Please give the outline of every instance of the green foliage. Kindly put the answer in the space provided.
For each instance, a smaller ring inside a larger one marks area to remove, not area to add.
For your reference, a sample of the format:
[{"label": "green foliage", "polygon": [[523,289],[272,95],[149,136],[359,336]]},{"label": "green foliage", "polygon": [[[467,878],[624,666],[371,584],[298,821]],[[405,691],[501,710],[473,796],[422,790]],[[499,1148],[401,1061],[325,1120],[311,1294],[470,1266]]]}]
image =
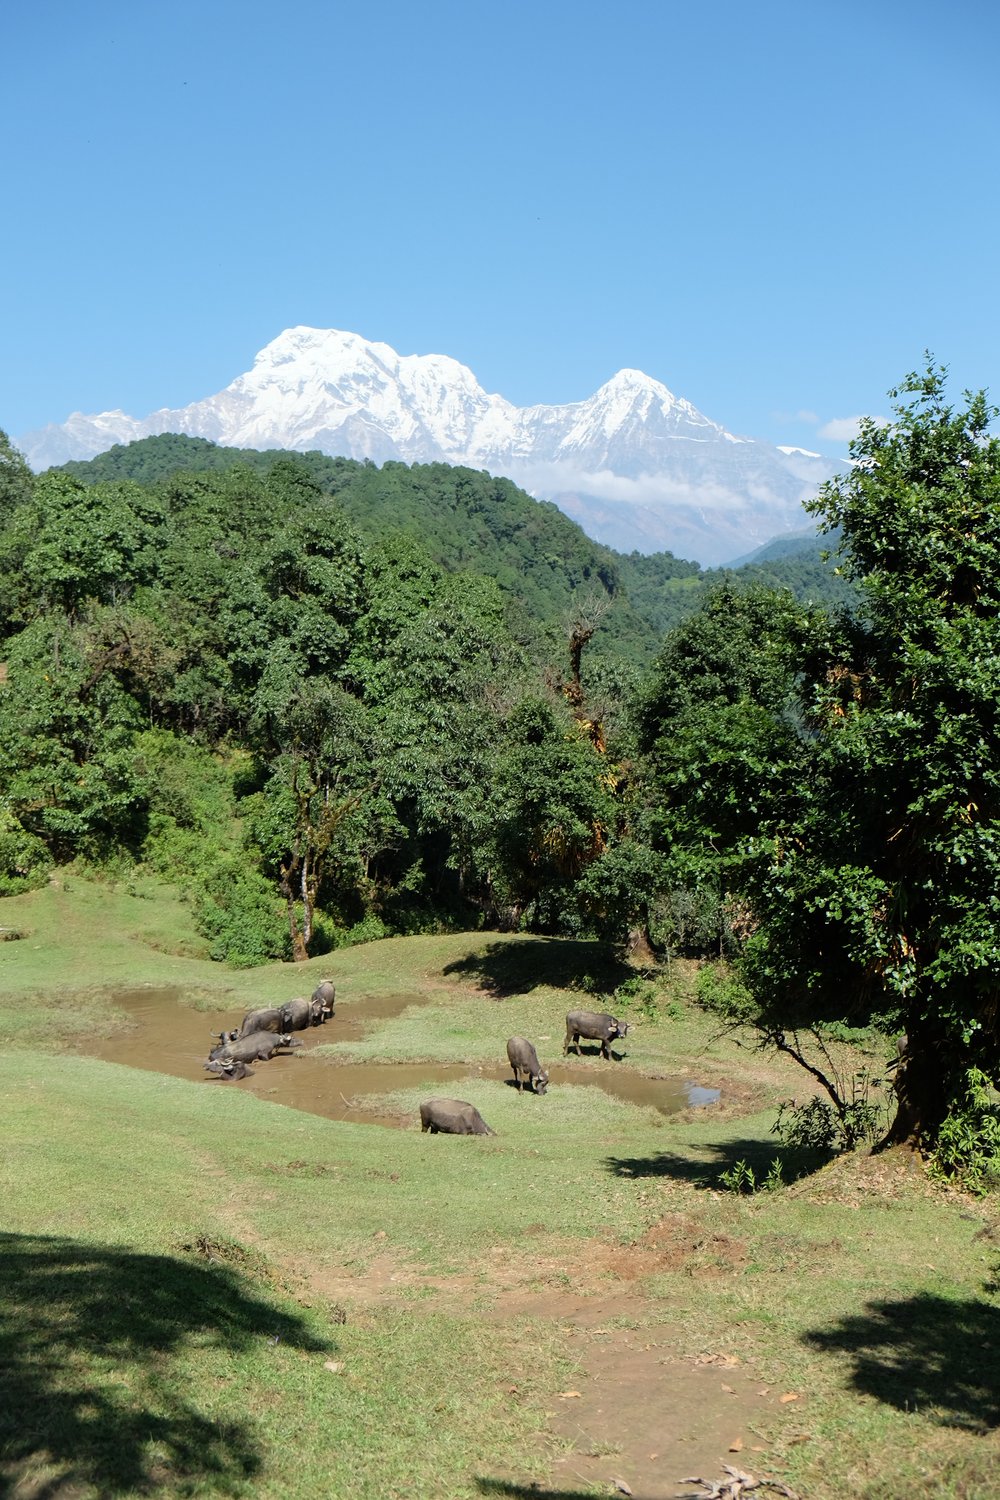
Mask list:
[{"label": "green foliage", "polygon": [[36,888],[44,884],[51,868],[51,858],[43,841],[26,830],[6,803],[0,803],[0,895],[16,895]]},{"label": "green foliage", "polygon": [[192,902],[197,928],[210,941],[210,957],[238,968],[244,968],[291,956],[291,939],[272,885],[239,854],[216,860],[193,884]]},{"label": "green foliage", "polygon": [[775,1155],[765,1176],[759,1179],[750,1164],[744,1159],[739,1160],[732,1168],[719,1173],[718,1185],[727,1191],[743,1195],[750,1195],[759,1191],[772,1192],[784,1187],[783,1168],[781,1158]]},{"label": "green foliage", "polygon": [[96,660],[86,635],[58,616],[36,620],[16,637],[10,646],[6,679],[0,686],[0,780],[9,810],[26,833],[45,844],[56,859],[68,859],[80,854],[98,858],[116,844],[134,845],[142,836],[145,810],[133,769],[132,739],[137,726],[136,705],[98,656]]},{"label": "green foliage", "polygon": [[885,1129],[885,1110],[872,1098],[872,1080],[866,1070],[860,1070],[852,1080],[853,1096],[844,1101],[843,1108],[838,1111],[832,1102],[815,1094],[801,1104],[794,1100],[783,1101],[772,1130],[787,1146],[831,1154],[854,1150],[863,1145],[874,1143]]},{"label": "green foliage", "polygon": [[10,515],[17,507],[25,504],[30,500],[34,485],[34,477],[24,456],[12,444],[6,432],[0,429],[0,532],[6,523]]},{"label": "green foliage", "polygon": [[970,1068],[966,1075],[964,1092],[953,1104],[939,1130],[930,1165],[938,1176],[957,1180],[968,1190],[979,1195],[1000,1188],[1000,1094],[990,1078],[980,1068]]},{"label": "green foliage", "polygon": [[706,1009],[716,1014],[729,1025],[750,1025],[757,1015],[754,999],[735,970],[725,963],[705,964],[699,971],[696,992],[699,1003]]}]

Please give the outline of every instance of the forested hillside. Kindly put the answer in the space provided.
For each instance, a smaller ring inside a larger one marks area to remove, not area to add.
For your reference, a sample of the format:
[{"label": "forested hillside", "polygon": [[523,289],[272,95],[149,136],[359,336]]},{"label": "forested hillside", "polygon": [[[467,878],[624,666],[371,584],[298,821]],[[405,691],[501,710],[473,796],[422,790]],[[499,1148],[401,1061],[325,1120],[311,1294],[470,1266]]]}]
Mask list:
[{"label": "forested hillside", "polygon": [[219,472],[244,465],[263,475],[284,458],[295,460],[324,494],[333,495],[363,535],[376,537],[391,529],[415,536],[436,562],[451,570],[469,568],[494,578],[504,592],[521,601],[536,624],[564,633],[570,614],[607,596],[615,599],[615,607],[602,613],[592,646],[597,653],[611,651],[641,665],[650,662],[662,634],[694,611],[721,580],[730,579],[742,588],[756,584],[788,589],[805,602],[836,604],[853,600],[851,587],[821,557],[818,541],[810,551],[734,569],[707,570],[664,552],[620,554],[595,542],[554,505],[532,498],[507,479],[444,464],[408,465],[392,462],[382,466],[328,457],[318,452],[287,454],[219,447],[202,439],[166,434],[112,449],[87,462],[68,463],[62,468],[85,484],[128,477],[142,484],[159,482],[178,472]]},{"label": "forested hillside", "polygon": [[[829,1027],[903,1029],[900,1132],[938,1139],[955,1110],[999,1128],[986,1086],[997,1074],[997,660],[997,489],[1000,455],[984,397],[957,414],[943,403],[943,375],[933,368],[908,378],[896,426],[863,425],[852,474],[829,485],[814,507],[864,610],[830,610],[809,597],[815,562],[800,555],[714,576],[671,558],[617,557],[504,481],[444,466],[362,465],[308,455],[230,453],[175,438],[149,440],[78,471],[52,470],[36,479],[5,440],[0,445],[0,892],[43,882],[53,863],[80,859],[109,872],[149,867],[178,885],[217,956],[239,963],[306,955],[358,937],[462,925],[651,940],[654,951],[728,954],[738,967],[705,1000],[804,1063],[829,1092],[841,1141],[852,1145],[868,1128],[822,1063]],[[752,581],[798,567],[801,596]],[[671,596],[686,608],[671,630]]]}]

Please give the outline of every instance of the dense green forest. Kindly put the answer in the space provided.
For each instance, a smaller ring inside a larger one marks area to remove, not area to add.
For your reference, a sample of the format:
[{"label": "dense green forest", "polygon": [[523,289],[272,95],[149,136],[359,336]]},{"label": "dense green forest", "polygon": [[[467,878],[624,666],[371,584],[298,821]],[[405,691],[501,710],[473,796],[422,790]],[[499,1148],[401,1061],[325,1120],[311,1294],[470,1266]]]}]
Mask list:
[{"label": "dense green forest", "polygon": [[581,604],[615,599],[615,608],[603,611],[594,635],[593,652],[618,655],[647,666],[658,648],[661,635],[697,609],[719,581],[790,589],[800,600],[831,605],[853,602],[854,592],[832,563],[823,562],[821,542],[797,539],[792,552],[733,569],[706,569],[668,554],[620,554],[593,541],[553,504],[535,500],[508,480],[443,464],[413,465],[391,462],[381,466],[310,452],[294,454],[219,447],[203,439],[168,434],[113,448],[92,460],[65,464],[62,469],[86,485],[129,478],[142,485],[157,484],[180,472],[223,472],[243,466],[262,476],[291,457],[322,494],[333,495],[363,536],[377,539],[387,531],[402,532],[418,540],[434,561],[450,570],[467,569],[491,576],[505,593],[519,600],[535,625],[561,631]]},{"label": "dense green forest", "polygon": [[847,1145],[865,1135],[864,1109],[825,1063],[828,1036],[868,1027],[900,1034],[898,1133],[995,1157],[1000,1128],[993,1088],[1000,1070],[1000,854],[1000,451],[983,396],[956,413],[944,400],[944,374],[932,367],[901,386],[893,425],[863,424],[852,473],[827,485],[814,508],[838,567],[806,552],[710,574],[668,555],[623,557],[595,544],[558,511],[485,474],[441,465],[376,467],[312,454],[242,453],[168,435],[35,477],[5,439],[0,449],[0,893],[43,882],[54,862],[83,861],[121,878],[148,867],[178,884],[217,957],[239,964],[302,956],[379,934],[474,926],[600,936],[653,954],[725,955],[729,967],[705,969],[704,1002],[804,1065],[829,1094],[829,1127]]}]

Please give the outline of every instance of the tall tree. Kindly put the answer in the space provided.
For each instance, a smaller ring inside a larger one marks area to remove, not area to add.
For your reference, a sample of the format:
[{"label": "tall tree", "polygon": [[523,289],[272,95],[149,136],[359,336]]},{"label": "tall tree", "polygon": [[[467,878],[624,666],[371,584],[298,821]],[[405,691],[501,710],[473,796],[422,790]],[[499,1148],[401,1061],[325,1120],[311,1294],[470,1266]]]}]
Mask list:
[{"label": "tall tree", "polygon": [[766,857],[748,867],[757,928],[747,947],[744,969],[760,1027],[777,1039],[802,1022],[843,1018],[906,1033],[897,1083],[900,1105],[890,1139],[933,1143],[974,1066],[997,1080],[1000,1063],[1000,442],[988,432],[996,413],[983,394],[966,393],[961,410],[946,403],[944,370],[931,364],[892,392],[895,416],[889,426],[866,420],[852,448],[853,471],[827,485],[814,507],[828,532],[839,528],[842,565],[861,589],[864,622],[819,641],[801,684],[806,754],[761,819]]}]

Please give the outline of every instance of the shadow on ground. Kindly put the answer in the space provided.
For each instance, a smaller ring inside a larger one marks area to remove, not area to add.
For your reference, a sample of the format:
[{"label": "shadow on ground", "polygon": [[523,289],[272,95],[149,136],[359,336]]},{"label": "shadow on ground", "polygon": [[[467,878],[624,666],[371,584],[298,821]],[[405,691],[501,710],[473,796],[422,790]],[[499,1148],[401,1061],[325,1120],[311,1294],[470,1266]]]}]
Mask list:
[{"label": "shadow on ground", "polygon": [[768,1176],[776,1159],[780,1162],[781,1184],[787,1184],[818,1170],[831,1160],[829,1153],[788,1147],[756,1137],[732,1139],[700,1147],[709,1157],[687,1155],[666,1151],[643,1157],[610,1157],[605,1159],[605,1167],[613,1175],[626,1178],[667,1177],[701,1187],[716,1188],[725,1174],[740,1174],[742,1191],[749,1191],[752,1185],[746,1173],[752,1174],[753,1183],[760,1186]]},{"label": "shadow on ground", "polygon": [[1000,1427],[1000,1308],[978,1299],[951,1300],[927,1292],[903,1299],[870,1302],[862,1312],[846,1317],[831,1328],[810,1331],[803,1341],[821,1351],[848,1355],[853,1362],[853,1388],[901,1411],[916,1411],[944,1425],[984,1433]]},{"label": "shadow on ground", "polygon": [[531,1484],[525,1485],[500,1480],[485,1478],[476,1479],[477,1488],[483,1496],[494,1497],[498,1500],[593,1500],[595,1490],[556,1490]]},{"label": "shadow on ground", "polygon": [[66,1239],[0,1234],[0,1496],[29,1494],[37,1500],[94,1490],[101,1495],[241,1492],[261,1470],[262,1461],[250,1423],[212,1419],[191,1402],[190,1350],[223,1347],[230,1358],[277,1339],[298,1348],[326,1349],[299,1320],[253,1294],[242,1277],[224,1265],[203,1265],[178,1257],[137,1254],[115,1247],[94,1247]]},{"label": "shadow on ground", "polygon": [[616,958],[608,945],[595,941],[560,939],[536,939],[531,942],[499,939],[444,967],[443,973],[469,976],[477,980],[481,988],[498,999],[514,994],[524,994],[542,986],[573,989],[580,988],[609,991],[636,975],[634,970]]}]

